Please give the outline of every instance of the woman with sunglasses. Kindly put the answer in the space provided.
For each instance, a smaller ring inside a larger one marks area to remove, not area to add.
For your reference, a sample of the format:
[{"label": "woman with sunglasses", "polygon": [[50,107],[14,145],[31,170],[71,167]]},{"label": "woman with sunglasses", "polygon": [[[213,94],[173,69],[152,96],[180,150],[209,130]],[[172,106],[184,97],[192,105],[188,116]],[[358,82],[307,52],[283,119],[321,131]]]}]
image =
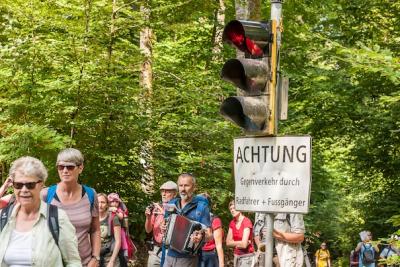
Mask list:
[{"label": "woman with sunglasses", "polygon": [[75,266],[82,266],[78,250],[78,246],[74,228],[63,210],[58,209],[58,246],[53,236],[48,225],[48,206],[45,202],[41,201],[40,193],[44,183],[47,178],[47,171],[42,162],[36,158],[30,157],[22,157],[13,162],[10,171],[16,202],[6,223],[0,234],[0,266]]},{"label": "woman with sunglasses", "polygon": [[43,190],[42,191],[42,199],[49,203],[58,206],[66,212],[71,222],[74,226],[76,230],[76,234],[78,241],[78,246],[79,252],[83,266],[91,267],[95,267],[99,266],[101,241],[100,234],[99,207],[96,192],[92,188],[82,185],[78,181],[79,176],[82,172],[84,167],[83,163],[84,159],[82,154],[79,150],[72,148],[67,148],[58,154],[56,164],[60,181],[59,183]]}]

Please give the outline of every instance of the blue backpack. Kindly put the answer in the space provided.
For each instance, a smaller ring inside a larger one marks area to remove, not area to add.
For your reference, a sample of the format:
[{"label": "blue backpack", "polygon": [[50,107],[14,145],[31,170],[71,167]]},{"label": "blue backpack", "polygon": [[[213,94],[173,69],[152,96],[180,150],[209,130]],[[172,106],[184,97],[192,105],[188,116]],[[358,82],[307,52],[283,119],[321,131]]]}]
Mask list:
[{"label": "blue backpack", "polygon": [[[82,185],[88,197],[90,204],[91,210],[93,209],[94,203],[95,194],[93,189],[91,187],[84,185]],[[51,202],[54,198],[56,194],[57,184],[50,186],[48,189],[46,200],[46,203],[50,204]]]},{"label": "blue backpack", "polygon": [[365,264],[370,264],[375,262],[374,254],[374,250],[372,245],[367,246],[364,244],[362,244],[363,248],[362,255],[361,253],[362,263]]}]

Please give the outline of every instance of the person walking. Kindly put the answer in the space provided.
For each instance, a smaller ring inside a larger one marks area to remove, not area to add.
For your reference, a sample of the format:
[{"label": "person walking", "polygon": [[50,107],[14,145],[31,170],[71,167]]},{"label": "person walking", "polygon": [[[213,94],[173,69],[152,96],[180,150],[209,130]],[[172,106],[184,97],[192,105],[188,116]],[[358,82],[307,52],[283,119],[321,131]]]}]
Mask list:
[{"label": "person walking", "polygon": [[[277,256],[276,266],[285,267],[302,267],[304,262],[304,253],[301,244],[304,240],[305,227],[302,214],[277,213],[274,217],[274,225],[273,234]],[[255,242],[260,244],[260,240],[263,240],[266,234],[267,229],[264,225],[266,213],[256,213],[255,217],[254,232],[254,239],[258,241]]]},{"label": "person walking", "polygon": [[370,231],[361,231],[363,232],[360,232],[361,243],[360,241],[355,249],[355,252],[359,252],[359,267],[374,267],[376,266],[375,253],[379,253],[379,248],[375,245],[373,245],[372,240],[372,235]]},{"label": "person walking", "polygon": [[253,235],[252,228],[253,230],[253,225],[250,219],[245,216],[239,211],[235,209],[235,203],[232,199],[229,204],[229,210],[233,218],[230,223],[228,233],[226,239],[226,246],[234,248],[234,266],[238,266],[238,256],[246,254],[253,253],[254,252],[253,239]]},{"label": "person walking", "polygon": [[109,210],[109,204],[107,194],[100,193],[96,196],[98,197],[101,238],[100,263],[100,267],[120,267],[119,253],[121,246],[121,224],[119,218],[116,216],[111,216]]},{"label": "person walking", "polygon": [[152,233],[152,239],[150,243],[149,252],[148,250],[149,255],[147,263],[147,267],[159,267],[161,263],[162,247],[163,234],[161,227],[164,223],[164,215],[165,213],[164,204],[166,204],[171,200],[177,196],[178,187],[176,183],[172,181],[167,181],[161,185],[160,189],[161,195],[161,203],[152,203],[150,206],[146,207],[145,214],[146,218],[145,223],[145,229],[146,233]]},{"label": "person walking", "polygon": [[330,253],[328,249],[327,250],[327,246],[326,242],[322,242],[320,246],[320,249],[317,250],[315,254],[315,259],[316,267],[331,267],[331,262]]},{"label": "person walking", "polygon": [[58,155],[56,164],[60,181],[55,185],[43,189],[41,193],[43,200],[59,207],[65,211],[76,230],[76,235],[78,239],[78,244],[79,252],[83,266],[92,267],[98,267],[100,259],[100,249],[101,245],[100,230],[99,209],[97,196],[95,190],[78,182],[79,176],[83,171],[84,167],[84,158],[82,154],[79,150],[72,148],[63,149]]},{"label": "person walking", "polygon": [[[398,247],[396,245],[396,241],[397,243],[399,239],[398,236],[392,236],[387,247],[384,248],[380,254],[379,258],[383,260],[387,260],[394,256],[400,256],[400,251]],[[398,266],[400,265],[384,264],[380,264],[379,267],[386,267],[384,266],[391,267]]]},{"label": "person walking", "polygon": [[[178,178],[178,183],[179,197],[172,200],[168,203],[178,207],[173,212],[185,217],[190,220],[201,224],[203,228],[200,230],[195,230],[190,237],[191,241],[195,244],[201,244],[202,240],[207,241],[211,239],[211,227],[209,206],[206,198],[194,194],[196,187],[196,179],[191,173],[183,173]],[[181,252],[169,247],[167,255],[163,263],[163,267],[196,267],[198,263],[198,254],[196,253]],[[166,211],[166,217],[170,216],[172,212],[170,211]],[[166,230],[166,226],[164,224],[164,230]]]},{"label": "person walking", "polygon": [[[211,218],[211,222],[212,234],[213,238],[209,241],[205,243],[202,249],[199,262],[200,267],[224,267],[224,259],[223,242],[224,232],[222,226],[222,222],[220,218],[211,212],[210,214]],[[202,195],[208,200],[210,208],[211,206],[212,208],[211,199],[208,193],[203,193],[199,195]]]},{"label": "person walking", "polygon": [[[0,266],[46,266],[50,267],[57,266],[77,267],[82,265],[78,250],[78,244],[74,227],[71,223],[65,211],[49,205],[42,201],[40,197],[40,193],[49,174],[41,161],[32,157],[21,157],[12,163],[10,170],[10,176],[16,199],[15,203],[1,210],[0,245]],[[54,223],[51,223],[51,219],[54,219]]]}]

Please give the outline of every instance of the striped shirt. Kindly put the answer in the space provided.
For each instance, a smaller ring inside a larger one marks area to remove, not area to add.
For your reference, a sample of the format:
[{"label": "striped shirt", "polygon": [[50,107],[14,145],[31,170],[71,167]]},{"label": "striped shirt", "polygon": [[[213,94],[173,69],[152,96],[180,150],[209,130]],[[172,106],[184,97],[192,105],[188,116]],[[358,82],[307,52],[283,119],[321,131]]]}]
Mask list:
[{"label": "striped shirt", "polygon": [[[67,214],[72,224],[76,230],[76,234],[78,241],[78,248],[82,263],[83,266],[86,266],[92,258],[92,249],[90,241],[90,234],[92,218],[95,217],[99,221],[99,207],[96,193],[95,191],[94,204],[92,211],[90,207],[90,202],[87,194],[85,193],[79,201],[75,203],[69,204],[64,204],[59,201],[57,197],[53,198],[51,204],[55,205],[63,209]],[[46,199],[47,193],[48,188],[44,188],[42,192],[43,199]]]}]

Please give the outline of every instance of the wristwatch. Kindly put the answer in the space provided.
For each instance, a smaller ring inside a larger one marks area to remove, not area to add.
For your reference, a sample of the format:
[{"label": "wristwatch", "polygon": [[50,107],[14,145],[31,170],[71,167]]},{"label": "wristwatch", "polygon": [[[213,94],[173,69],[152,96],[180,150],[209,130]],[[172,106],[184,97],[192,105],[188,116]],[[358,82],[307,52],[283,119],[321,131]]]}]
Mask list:
[{"label": "wristwatch", "polygon": [[98,256],[92,255],[92,259],[93,258],[98,262],[100,262],[100,257]]}]

